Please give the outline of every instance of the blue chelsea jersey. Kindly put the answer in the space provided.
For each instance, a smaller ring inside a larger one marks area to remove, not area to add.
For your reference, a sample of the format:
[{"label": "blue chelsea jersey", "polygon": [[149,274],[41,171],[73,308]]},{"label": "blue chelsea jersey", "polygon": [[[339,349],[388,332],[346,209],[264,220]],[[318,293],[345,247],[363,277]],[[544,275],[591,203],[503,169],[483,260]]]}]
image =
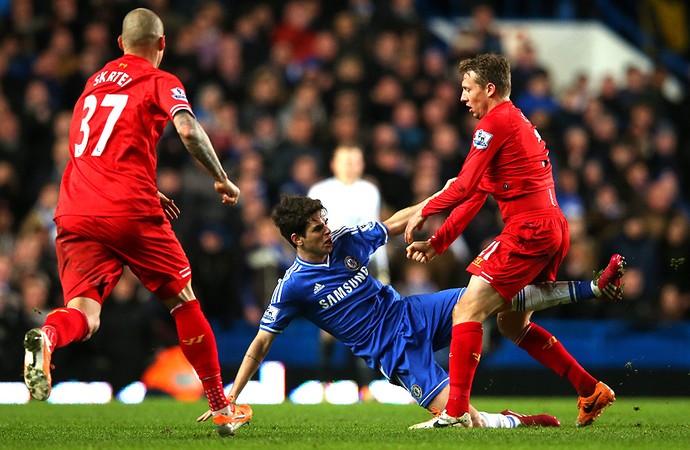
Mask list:
[{"label": "blue chelsea jersey", "polygon": [[388,230],[381,222],[370,222],[359,226],[342,228],[332,233],[333,247],[325,262],[318,264],[307,262],[298,257],[276,286],[271,301],[262,318],[259,328],[272,333],[281,333],[295,317],[304,317],[348,346],[354,354],[363,357],[371,367],[375,366],[379,356],[391,344],[402,315],[401,295],[389,286],[385,286],[369,274],[368,267],[370,257],[375,250],[388,241]]}]

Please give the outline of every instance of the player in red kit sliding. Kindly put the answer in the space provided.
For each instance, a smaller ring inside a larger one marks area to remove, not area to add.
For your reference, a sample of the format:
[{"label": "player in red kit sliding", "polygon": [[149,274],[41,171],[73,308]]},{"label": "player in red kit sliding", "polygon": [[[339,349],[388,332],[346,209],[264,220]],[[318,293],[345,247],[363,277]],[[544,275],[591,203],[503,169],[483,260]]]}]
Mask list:
[{"label": "player in red kit sliding", "polygon": [[[490,194],[496,199],[505,225],[503,231],[472,262],[467,269],[472,275],[465,294],[456,304],[452,313],[453,325],[449,364],[450,392],[446,410],[427,422],[430,427],[470,427],[469,404],[472,381],[481,357],[483,329],[482,322],[496,313],[499,331],[534,358],[570,381],[579,394],[577,426],[590,425],[615,399],[613,390],[587,373],[552,334],[530,321],[531,312],[508,311],[497,313],[500,307],[528,284],[555,281],[557,271],[569,248],[569,231],[567,221],[556,202],[552,170],[546,145],[533,125],[509,99],[511,84],[509,62],[501,55],[485,54],[460,62],[459,71],[462,77],[462,101],[479,121],[474,132],[471,149],[455,182],[446,190],[431,200],[409,220],[405,233],[408,257],[424,263],[442,252],[459,236]],[[617,300],[621,295],[620,280],[626,263],[621,255],[614,255],[606,271],[600,276],[597,285],[606,299]],[[421,227],[428,216],[452,209],[449,217],[442,226],[427,242],[413,242],[413,231]],[[612,282],[615,287],[614,291],[602,289]]]},{"label": "player in red kit sliding", "polygon": [[24,378],[31,395],[38,400],[47,400],[51,389],[50,361],[52,352],[73,342],[85,340],[97,331],[103,302],[121,277],[125,265],[169,308],[176,324],[180,346],[202,382],[219,435],[233,434],[236,424],[250,418],[252,410],[229,405],[223,390],[215,338],[192,289],[189,262],[166,217],[175,217],[179,211],[173,203],[156,190],[156,145],[168,121],[172,121],[186,148],[210,173],[223,203],[233,205],[238,201],[239,189],[229,180],[218,159],[209,138],[195,118],[181,82],[173,75],[158,69],[166,46],[163,25],[159,17],[150,10],[141,8],[129,12],[125,17],[118,43],[124,54],[91,76],[74,108],[69,137],[70,160],[62,177],[60,195],[55,217],[57,228],[56,249],[60,276],[66,306],[52,311],[41,328],[28,331],[24,341],[25,351]]}]

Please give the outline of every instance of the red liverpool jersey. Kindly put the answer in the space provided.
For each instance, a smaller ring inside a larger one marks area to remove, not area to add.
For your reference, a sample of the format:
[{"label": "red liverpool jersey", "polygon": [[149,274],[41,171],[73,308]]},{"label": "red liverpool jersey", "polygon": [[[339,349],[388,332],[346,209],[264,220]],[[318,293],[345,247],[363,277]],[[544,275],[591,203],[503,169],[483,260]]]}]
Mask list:
[{"label": "red liverpool jersey", "polygon": [[69,138],[70,160],[63,174],[56,216],[69,215],[114,216],[147,216],[161,213],[156,184],[156,145],[167,122],[180,110],[192,111],[181,82],[173,75],[156,68],[146,59],[132,55],[125,56],[110,62],[88,79],[85,89],[74,107]]},{"label": "red liverpool jersey", "polygon": [[558,209],[555,197],[552,170],[546,145],[536,129],[512,102],[508,101],[495,107],[478,122],[473,137],[471,148],[456,181],[447,189],[428,203],[422,211],[425,216],[456,208],[431,240],[437,250],[444,250],[464,229],[481,207],[489,193],[495,198],[505,221],[515,214],[549,207]]},{"label": "red liverpool jersey", "polygon": [[533,125],[529,121],[511,102],[507,101],[495,107],[479,121],[475,130],[471,148],[456,181],[448,189],[428,203],[424,209],[424,216],[447,210],[458,205],[477,192],[493,195],[500,205],[501,203],[526,194],[554,188],[552,171],[546,146]]}]

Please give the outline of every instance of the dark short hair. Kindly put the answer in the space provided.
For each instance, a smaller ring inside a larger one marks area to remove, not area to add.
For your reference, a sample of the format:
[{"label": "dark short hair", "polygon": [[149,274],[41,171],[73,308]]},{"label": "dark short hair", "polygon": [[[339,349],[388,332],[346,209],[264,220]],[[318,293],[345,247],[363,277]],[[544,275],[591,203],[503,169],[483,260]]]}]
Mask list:
[{"label": "dark short hair", "polygon": [[461,61],[458,68],[461,77],[472,71],[475,73],[475,80],[481,87],[486,87],[488,83],[493,83],[500,98],[509,98],[511,91],[511,71],[510,64],[504,56],[497,54],[480,54],[478,56]]},{"label": "dark short hair", "polygon": [[326,211],[320,200],[300,195],[282,195],[279,203],[274,209],[271,216],[273,222],[280,231],[281,235],[295,248],[295,245],[290,238],[293,233],[302,236],[306,236],[306,231],[309,221],[314,213],[321,211],[324,215]]}]

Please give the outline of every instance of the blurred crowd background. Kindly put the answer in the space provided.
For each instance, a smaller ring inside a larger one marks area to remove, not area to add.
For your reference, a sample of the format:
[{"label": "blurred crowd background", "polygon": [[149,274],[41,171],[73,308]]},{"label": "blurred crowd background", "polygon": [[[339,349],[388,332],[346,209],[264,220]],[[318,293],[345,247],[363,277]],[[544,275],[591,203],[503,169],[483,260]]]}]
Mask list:
[{"label": "blurred crowd background", "polygon": [[[20,380],[22,357],[21,338],[27,329],[43,324],[46,311],[63,304],[55,260],[53,216],[61,174],[69,158],[68,133],[72,107],[89,76],[120,53],[116,40],[124,13],[140,5],[158,12],[166,26],[167,48],[161,68],[177,75],[185,86],[196,116],[206,129],[225,168],[242,191],[240,205],[230,208],[221,205],[206,172],[188,155],[173,129],[168,129],[159,146],[158,188],[178,203],[183,215],[172,224],[192,262],[194,288],[214,327],[229,330],[241,323],[256,327],[277,279],[292,262],[295,255],[271,223],[270,212],[282,193],[306,194],[311,186],[329,176],[329,160],[337,144],[359,145],[366,160],[365,178],[377,186],[381,195],[382,218],[435,192],[460,170],[476,123],[460,102],[457,61],[481,52],[503,52],[512,61],[512,99],[535,124],[551,152],[559,202],[571,224],[571,248],[558,279],[590,280],[614,251],[626,256],[625,301],[617,304],[590,303],[538,313],[557,318],[628,319],[643,326],[690,319],[690,180],[689,73],[674,73],[685,90],[681,98],[668,99],[662,86],[670,71],[659,63],[650,70],[627,66],[623,83],[611,75],[595,86],[585,74],[574,77],[566,89],[554,91],[542,60],[527,36],[509,52],[505,49],[498,19],[600,20],[600,1],[494,1],[334,0],[236,1],[0,0],[0,380]],[[104,306],[101,329],[91,341],[55,355],[63,377],[108,374],[124,383],[142,372],[156,348],[176,344],[174,327],[163,307],[127,272]],[[427,292],[466,284],[465,267],[502,227],[498,211],[490,201],[450,250],[426,266],[406,261],[403,240],[393,240],[387,247],[390,282],[403,294]],[[688,6],[680,0],[612,2],[648,36],[644,50],[654,59],[663,47],[687,62],[690,52],[687,22]],[[440,40],[426,24],[434,17],[467,17],[452,42]],[[434,231],[444,218],[435,216],[426,225],[426,233]],[[668,16],[675,22],[669,34]]]}]

